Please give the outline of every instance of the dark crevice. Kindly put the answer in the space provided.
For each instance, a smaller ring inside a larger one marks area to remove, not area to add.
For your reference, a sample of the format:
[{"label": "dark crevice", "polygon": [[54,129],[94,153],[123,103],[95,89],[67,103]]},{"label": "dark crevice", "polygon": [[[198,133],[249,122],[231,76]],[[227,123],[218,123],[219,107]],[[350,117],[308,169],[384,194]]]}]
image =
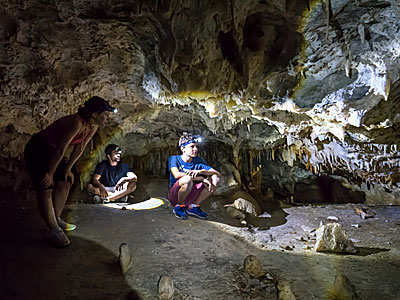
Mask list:
[{"label": "dark crevice", "polygon": [[235,71],[239,73],[239,74],[243,74],[243,67],[241,61],[239,50],[239,48],[234,38],[232,29],[230,31],[226,33],[222,31],[219,32],[218,37],[218,41],[220,45],[221,49],[222,56],[231,64]]},{"label": "dark crevice", "polygon": [[218,41],[221,47],[221,51],[224,58],[228,60],[230,64],[232,64],[237,60],[238,54],[239,51],[232,34],[232,31],[225,33],[221,30],[218,35]]}]

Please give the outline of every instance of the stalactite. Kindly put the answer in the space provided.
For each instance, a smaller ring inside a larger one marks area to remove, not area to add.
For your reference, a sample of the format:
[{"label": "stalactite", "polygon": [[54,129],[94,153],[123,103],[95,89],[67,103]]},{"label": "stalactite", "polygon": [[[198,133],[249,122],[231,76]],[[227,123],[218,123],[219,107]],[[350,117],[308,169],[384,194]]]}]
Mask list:
[{"label": "stalactite", "polygon": [[326,27],[327,25],[326,32],[326,40],[328,40],[329,32],[329,27],[331,18],[333,14],[332,11],[331,4],[330,0],[326,0],[326,8],[327,22]]}]

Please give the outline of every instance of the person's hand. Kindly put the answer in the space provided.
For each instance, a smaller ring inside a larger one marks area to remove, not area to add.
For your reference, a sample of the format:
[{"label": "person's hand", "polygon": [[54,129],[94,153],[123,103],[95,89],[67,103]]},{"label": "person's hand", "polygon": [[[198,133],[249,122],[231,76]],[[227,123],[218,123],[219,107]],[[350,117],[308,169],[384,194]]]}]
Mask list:
[{"label": "person's hand", "polygon": [[108,197],[108,193],[106,189],[105,190],[104,186],[102,186],[98,189],[100,189],[100,195],[102,199],[106,199]]},{"label": "person's hand", "polygon": [[71,187],[72,186],[74,182],[74,176],[72,172],[70,171],[72,170],[65,170],[64,177],[65,175],[65,180],[66,182],[70,182]]},{"label": "person's hand", "polygon": [[208,179],[210,178],[205,178],[203,181],[203,183],[209,192],[213,193],[216,189],[216,186],[212,184],[212,182]]},{"label": "person's hand", "polygon": [[193,178],[198,177],[196,176],[201,175],[202,170],[191,170],[186,173]]},{"label": "person's hand", "polygon": [[52,184],[53,186],[53,176],[49,176],[51,175],[48,173],[46,173],[43,178],[41,182],[41,187],[45,189],[49,188]]},{"label": "person's hand", "polygon": [[123,189],[123,186],[126,182],[126,180],[124,180],[122,181],[116,185],[116,188],[115,186],[116,191],[119,191]]}]

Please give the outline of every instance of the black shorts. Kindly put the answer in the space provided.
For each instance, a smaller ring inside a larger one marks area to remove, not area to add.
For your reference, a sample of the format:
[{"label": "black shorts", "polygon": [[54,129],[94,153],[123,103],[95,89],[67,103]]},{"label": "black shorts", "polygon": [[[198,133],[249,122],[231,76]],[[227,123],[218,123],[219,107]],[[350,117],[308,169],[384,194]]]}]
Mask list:
[{"label": "black shorts", "polygon": [[[56,149],[43,140],[37,135],[34,135],[29,141],[25,147],[24,152],[25,162],[30,175],[34,185],[36,189],[41,189],[41,183],[45,175],[48,171],[49,167],[49,157],[55,153]],[[53,182],[62,181],[66,181],[64,176],[67,164],[67,158],[63,157],[57,167],[55,172],[53,176]],[[52,185],[48,189],[54,188]]]}]

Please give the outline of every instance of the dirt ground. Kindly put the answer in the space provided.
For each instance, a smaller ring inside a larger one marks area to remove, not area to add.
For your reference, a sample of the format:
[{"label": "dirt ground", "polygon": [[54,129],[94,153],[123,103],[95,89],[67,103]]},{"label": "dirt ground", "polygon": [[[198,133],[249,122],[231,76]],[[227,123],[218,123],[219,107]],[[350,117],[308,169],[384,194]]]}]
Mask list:
[{"label": "dirt ground", "polygon": [[[72,245],[63,249],[52,247],[49,243],[46,229],[38,213],[34,200],[4,190],[0,202],[1,241],[0,260],[0,299],[158,299],[157,283],[161,275],[167,274],[172,277],[175,288],[174,299],[280,299],[331,299],[331,292],[336,274],[345,275],[355,287],[357,294],[363,299],[400,299],[400,207],[373,207],[368,209],[376,214],[374,218],[362,219],[354,213],[352,204],[340,205],[294,206],[273,205],[263,218],[247,218],[251,226],[244,226],[227,215],[223,205],[233,201],[215,196],[205,202],[205,210],[210,214],[207,221],[191,218],[185,221],[176,219],[168,204],[152,210],[140,211],[116,210],[99,205],[86,203],[88,195],[78,192],[72,194],[65,212],[65,218],[78,226],[76,230],[68,233]],[[358,255],[316,253],[313,248],[315,242],[314,231],[322,221],[325,225],[329,216],[336,217],[360,251]],[[134,201],[144,200],[150,197],[165,197],[167,184],[165,179],[145,179],[141,184]],[[250,254],[256,256],[268,274],[266,279],[251,278],[243,271],[243,261]],[[128,243],[133,260],[132,266],[124,275],[117,262],[120,243]]]}]

